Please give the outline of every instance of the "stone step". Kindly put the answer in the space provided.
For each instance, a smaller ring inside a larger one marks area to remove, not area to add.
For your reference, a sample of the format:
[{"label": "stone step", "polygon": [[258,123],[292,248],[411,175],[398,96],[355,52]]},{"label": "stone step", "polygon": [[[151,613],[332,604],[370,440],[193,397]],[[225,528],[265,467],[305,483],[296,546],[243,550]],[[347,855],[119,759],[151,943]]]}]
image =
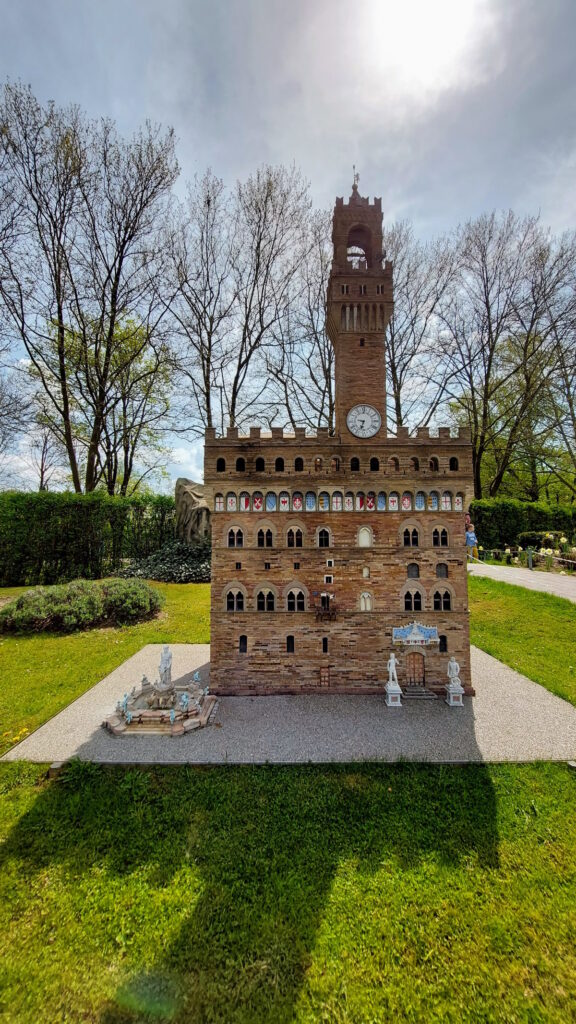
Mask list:
[{"label": "stone step", "polygon": [[408,686],[403,691],[403,695],[404,699],[431,700],[437,700],[439,696],[423,687],[419,686]]}]

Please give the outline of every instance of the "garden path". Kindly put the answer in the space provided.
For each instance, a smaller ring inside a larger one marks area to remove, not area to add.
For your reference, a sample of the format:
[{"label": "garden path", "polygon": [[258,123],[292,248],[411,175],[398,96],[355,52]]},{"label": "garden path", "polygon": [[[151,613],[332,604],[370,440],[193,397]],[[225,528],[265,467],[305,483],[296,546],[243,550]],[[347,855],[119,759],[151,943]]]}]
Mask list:
[{"label": "garden path", "polygon": [[526,568],[488,565],[480,562],[468,564],[468,571],[471,575],[485,577],[536,591],[552,594],[566,599],[576,603],[576,576],[562,576],[556,573],[530,570]]}]

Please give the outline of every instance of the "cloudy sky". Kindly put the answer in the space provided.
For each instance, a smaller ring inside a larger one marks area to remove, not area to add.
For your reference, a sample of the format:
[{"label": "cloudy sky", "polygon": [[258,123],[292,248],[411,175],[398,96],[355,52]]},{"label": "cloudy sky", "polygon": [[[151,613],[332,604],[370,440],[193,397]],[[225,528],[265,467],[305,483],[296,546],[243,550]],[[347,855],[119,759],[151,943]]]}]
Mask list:
[{"label": "cloudy sky", "polygon": [[208,166],[230,183],[264,162],[296,163],[309,180],[317,205],[330,208],[336,195],[348,195],[355,163],[362,193],[382,196],[386,219],[411,218],[421,236],[431,236],[485,210],[510,207],[519,212],[538,212],[556,230],[576,226],[576,76],[574,68],[576,4],[571,0],[355,0],[86,0],[1,0],[0,68],[6,77],[30,84],[39,99],[78,103],[90,114],[112,116],[126,134],[147,118],[176,128],[183,182]]}]

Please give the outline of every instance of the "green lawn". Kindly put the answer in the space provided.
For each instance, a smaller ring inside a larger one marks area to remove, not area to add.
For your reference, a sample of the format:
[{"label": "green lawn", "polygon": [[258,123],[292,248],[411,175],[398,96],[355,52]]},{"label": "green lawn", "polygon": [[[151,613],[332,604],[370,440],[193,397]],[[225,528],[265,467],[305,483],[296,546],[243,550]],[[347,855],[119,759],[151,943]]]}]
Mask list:
[{"label": "green lawn", "polygon": [[[75,765],[64,780],[47,782],[39,765],[0,765],[0,1018],[14,1024],[139,1024],[146,1021],[186,1024],[380,1024],[384,1022],[559,1022],[576,1020],[576,776],[566,765],[290,767],[124,770]],[[61,637],[4,637],[0,643],[2,715],[10,728],[4,742],[45,720],[146,643],[208,641],[208,586],[164,586],[168,611],[152,623]],[[573,675],[565,669],[576,662],[574,608],[568,602],[482,579],[470,579],[473,642],[576,703]]]},{"label": "green lawn", "polygon": [[481,577],[468,577],[471,615],[471,639],[472,643],[548,689],[552,692],[576,705],[576,605],[564,599]]},{"label": "green lawn", "polygon": [[[147,643],[209,643],[209,584],[183,586],[176,584],[154,584],[167,598],[166,609],[157,619],[134,626],[99,629],[68,635],[0,636],[0,721],[2,725],[0,739],[0,755],[28,731],[32,731],[113,670]],[[0,597],[14,596],[24,588],[0,589]]]},{"label": "green lawn", "polygon": [[0,805],[0,989],[6,1021],[15,1024],[169,1022],[176,1024],[378,1024],[389,1021],[458,1024],[465,1022],[566,1022],[576,1019],[576,774],[563,764],[511,766],[337,766],[131,770],[73,769],[70,780],[46,783],[38,766],[3,765],[0,774],[4,795]]}]

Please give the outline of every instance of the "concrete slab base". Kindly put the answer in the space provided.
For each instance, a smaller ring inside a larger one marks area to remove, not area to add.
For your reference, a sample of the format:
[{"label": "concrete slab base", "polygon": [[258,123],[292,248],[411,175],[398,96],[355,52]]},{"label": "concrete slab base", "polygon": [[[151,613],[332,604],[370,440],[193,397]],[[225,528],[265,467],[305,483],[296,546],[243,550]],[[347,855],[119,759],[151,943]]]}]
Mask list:
[{"label": "concrete slab base", "polygon": [[[297,696],[246,697],[220,697],[209,727],[181,736],[112,736],[101,724],[111,714],[120,695],[158,664],[160,645],[148,645],[5,755],[3,761],[26,760],[48,763],[76,758],[109,764],[209,764],[314,763],[405,760],[435,763],[457,763],[491,761],[576,760],[576,708],[477,649],[472,648],[472,678],[477,697],[464,697],[464,706],[456,714],[442,701],[407,701],[400,707],[386,708],[384,683],[379,694],[371,696],[323,693]],[[209,645],[173,645],[173,679],[185,679],[198,669],[208,672]]]}]

